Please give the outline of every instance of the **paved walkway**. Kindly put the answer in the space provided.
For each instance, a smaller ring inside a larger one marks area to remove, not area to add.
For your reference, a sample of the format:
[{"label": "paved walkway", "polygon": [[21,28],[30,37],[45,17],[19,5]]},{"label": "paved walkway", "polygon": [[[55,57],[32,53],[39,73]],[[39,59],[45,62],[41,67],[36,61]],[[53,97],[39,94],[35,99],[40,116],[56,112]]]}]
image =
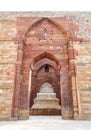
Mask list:
[{"label": "paved walkway", "polygon": [[25,121],[26,120],[20,121],[0,121],[0,130],[91,130],[91,121],[84,121],[64,120],[61,119],[61,116],[31,116],[30,119]]}]

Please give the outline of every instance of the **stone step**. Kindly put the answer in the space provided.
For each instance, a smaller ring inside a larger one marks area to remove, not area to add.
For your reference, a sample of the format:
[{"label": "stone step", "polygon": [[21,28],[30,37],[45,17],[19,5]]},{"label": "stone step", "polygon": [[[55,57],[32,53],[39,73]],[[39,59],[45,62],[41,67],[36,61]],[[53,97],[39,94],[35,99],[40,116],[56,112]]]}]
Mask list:
[{"label": "stone step", "polygon": [[47,108],[54,109],[60,109],[61,111],[61,106],[57,104],[58,105],[54,104],[50,104],[52,105],[46,104],[41,104],[43,105],[38,104],[34,104],[31,109],[49,109]]},{"label": "stone step", "polygon": [[56,98],[52,99],[36,99],[38,98],[34,99],[34,104],[41,104],[39,105],[44,104],[51,104],[49,105],[53,104],[57,104],[55,105],[59,104],[59,99]]},{"label": "stone step", "polygon": [[57,99],[52,100],[54,99],[49,100],[51,99],[49,99],[45,100],[47,99],[42,99],[38,100],[40,99],[36,99],[35,98],[34,103],[32,107],[33,108],[40,108],[38,109],[43,108],[52,108],[61,109],[61,106],[59,104],[59,100]]},{"label": "stone step", "polygon": [[41,109],[34,108],[36,109],[30,109],[30,115],[61,115],[61,110],[59,109],[54,109],[56,108],[50,109],[51,108],[45,109],[46,108],[43,109],[39,108]]},{"label": "stone step", "polygon": [[52,98],[56,98],[56,93],[37,93],[37,98],[42,98],[40,99],[44,98],[42,99],[46,98],[47,99]]},{"label": "stone step", "polygon": [[53,109],[61,111],[61,106],[59,104],[59,100],[60,99],[56,98],[56,93],[37,93],[37,96],[34,100],[34,105],[33,103],[31,110],[33,111],[31,112],[35,112],[34,113],[38,111],[39,113],[43,110],[47,111],[48,110],[50,109],[50,111],[55,110]]},{"label": "stone step", "polygon": [[47,98],[49,97],[45,98],[45,97],[40,98],[40,96],[38,99],[38,97],[33,100],[55,100],[59,101],[59,99],[57,98],[53,98],[51,97]]}]

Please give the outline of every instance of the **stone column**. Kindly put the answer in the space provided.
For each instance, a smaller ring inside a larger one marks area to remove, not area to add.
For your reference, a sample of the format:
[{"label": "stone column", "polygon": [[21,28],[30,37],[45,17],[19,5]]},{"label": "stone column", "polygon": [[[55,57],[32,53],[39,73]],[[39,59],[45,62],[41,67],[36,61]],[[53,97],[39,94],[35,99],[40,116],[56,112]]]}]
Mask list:
[{"label": "stone column", "polygon": [[78,102],[77,87],[77,71],[76,68],[77,70],[76,65],[77,60],[76,62],[77,51],[74,47],[74,42],[70,41],[68,44],[68,48],[69,60],[69,65],[71,80],[72,84],[72,88],[73,102],[73,115],[74,119],[78,119],[79,114],[78,111]]},{"label": "stone column", "polygon": [[60,73],[60,78],[61,84],[60,82],[61,86],[61,103],[62,107],[61,105],[62,110],[61,108],[62,114],[62,118],[65,119],[72,119],[73,117],[73,112],[72,107],[73,109],[72,104],[72,95],[70,81],[69,73],[68,69],[68,65],[64,66],[62,66]]},{"label": "stone column", "polygon": [[23,43],[22,42],[18,42],[17,45],[17,60],[15,68],[15,81],[14,86],[13,101],[12,111],[11,115],[13,119],[18,119],[19,113],[19,101],[20,89],[21,75],[21,69],[22,63],[23,49]]},{"label": "stone column", "polygon": [[78,119],[78,103],[77,90],[77,84],[76,71],[75,73],[76,69],[75,71],[76,63],[75,65],[76,60],[70,60],[70,66],[74,66],[72,67],[75,69],[71,70],[71,76],[72,84],[72,88],[73,102],[73,113],[74,119]]},{"label": "stone column", "polygon": [[30,89],[29,91],[30,87],[29,85],[30,85],[29,77],[30,79],[30,60],[23,57],[22,71],[21,74],[22,76],[20,89],[20,93],[19,98],[20,96],[19,101],[19,119],[29,119],[29,114],[30,106],[29,108],[30,102],[30,91],[29,93]]}]

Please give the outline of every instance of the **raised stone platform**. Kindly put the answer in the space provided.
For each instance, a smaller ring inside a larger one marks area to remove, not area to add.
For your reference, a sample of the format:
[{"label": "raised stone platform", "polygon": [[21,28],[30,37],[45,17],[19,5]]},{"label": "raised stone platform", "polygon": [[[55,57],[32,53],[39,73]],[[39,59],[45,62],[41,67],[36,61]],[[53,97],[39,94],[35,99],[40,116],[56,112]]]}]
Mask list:
[{"label": "raised stone platform", "polygon": [[33,115],[60,115],[61,113],[61,106],[59,104],[59,100],[60,99],[56,98],[56,93],[37,93],[37,98],[34,99],[34,103],[31,109],[30,110],[30,114]]}]

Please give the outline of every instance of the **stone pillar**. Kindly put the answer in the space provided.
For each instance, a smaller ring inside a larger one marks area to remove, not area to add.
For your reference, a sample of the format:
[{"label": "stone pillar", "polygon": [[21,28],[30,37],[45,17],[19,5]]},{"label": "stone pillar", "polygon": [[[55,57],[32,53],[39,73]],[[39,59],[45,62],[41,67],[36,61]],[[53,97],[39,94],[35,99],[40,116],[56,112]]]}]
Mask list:
[{"label": "stone pillar", "polygon": [[61,69],[60,74],[60,80],[61,84],[60,82],[61,86],[61,106],[62,110],[61,108],[62,113],[61,111],[62,115],[62,118],[65,119],[72,119],[73,117],[73,111],[72,107],[73,109],[72,104],[72,95],[70,81],[69,73],[68,69],[68,65],[65,65],[67,66],[63,66]]},{"label": "stone pillar", "polygon": [[22,70],[23,74],[22,75],[22,79],[20,89],[20,93],[19,106],[19,119],[28,119],[29,117],[29,72],[27,71],[30,71],[26,69],[28,69],[27,66],[25,68],[25,64],[23,64],[24,70]]},{"label": "stone pillar", "polygon": [[76,69],[75,71],[76,63],[75,65],[76,60],[70,60],[70,66],[74,66],[72,67],[75,69],[71,70],[71,76],[72,84],[72,88],[73,102],[73,113],[74,119],[78,119],[78,103],[77,90],[77,84],[76,71],[75,73]]},{"label": "stone pillar", "polygon": [[77,51],[74,47],[74,42],[70,41],[68,44],[68,50],[69,62],[70,76],[71,76],[72,88],[73,102],[73,115],[74,119],[78,119],[79,114],[78,111],[78,102],[77,87],[77,71],[76,68],[77,70],[76,65],[77,60],[76,62]]},{"label": "stone pillar", "polygon": [[22,65],[21,76],[22,76],[20,90],[20,94],[19,98],[20,96],[19,101],[19,119],[29,119],[29,115],[30,105],[30,91],[29,93],[30,89],[29,91],[30,87],[29,85],[31,85],[29,80],[30,78],[30,60],[23,57],[23,61]]},{"label": "stone pillar", "polygon": [[21,69],[22,63],[23,49],[23,44],[24,43],[20,42],[18,43],[17,44],[17,60],[15,68],[15,82],[13,96],[12,110],[11,117],[14,119],[18,119],[19,115],[19,101],[20,89],[21,75]]}]

